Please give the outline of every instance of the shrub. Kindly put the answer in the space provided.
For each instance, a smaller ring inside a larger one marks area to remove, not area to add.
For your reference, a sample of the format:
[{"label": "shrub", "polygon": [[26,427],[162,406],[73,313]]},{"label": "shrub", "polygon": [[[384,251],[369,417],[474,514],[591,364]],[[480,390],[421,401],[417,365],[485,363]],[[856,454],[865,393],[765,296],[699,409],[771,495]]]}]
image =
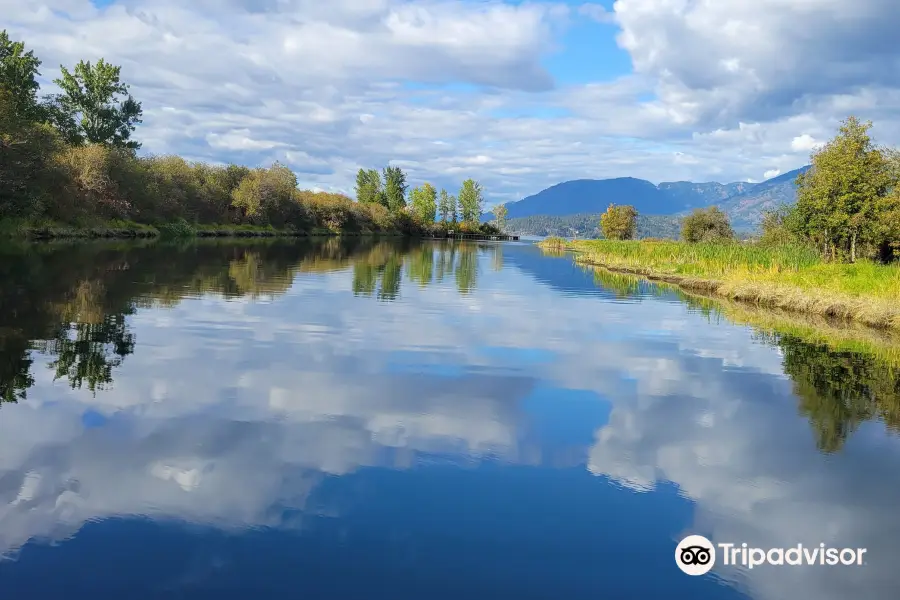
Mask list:
[{"label": "shrub", "polygon": [[734,237],[734,232],[729,222],[727,215],[715,206],[703,209],[695,209],[691,215],[683,218],[681,233],[682,240],[690,243],[709,242],[719,242],[732,241]]}]

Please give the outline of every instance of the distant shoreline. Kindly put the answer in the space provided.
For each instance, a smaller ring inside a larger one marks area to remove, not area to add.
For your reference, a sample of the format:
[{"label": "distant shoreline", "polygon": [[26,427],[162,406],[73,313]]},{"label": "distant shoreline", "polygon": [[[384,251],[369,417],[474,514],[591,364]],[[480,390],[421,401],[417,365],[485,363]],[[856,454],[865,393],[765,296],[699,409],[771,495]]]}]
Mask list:
[{"label": "distant shoreline", "polygon": [[17,224],[0,227],[3,237],[38,241],[51,240],[126,239],[185,238],[246,238],[360,236],[400,236],[409,235],[396,231],[335,231],[318,228],[310,230],[283,229],[255,226],[205,226],[187,229],[169,230],[164,226],[159,227],[134,223],[111,223],[88,226],[74,226],[63,224]]}]

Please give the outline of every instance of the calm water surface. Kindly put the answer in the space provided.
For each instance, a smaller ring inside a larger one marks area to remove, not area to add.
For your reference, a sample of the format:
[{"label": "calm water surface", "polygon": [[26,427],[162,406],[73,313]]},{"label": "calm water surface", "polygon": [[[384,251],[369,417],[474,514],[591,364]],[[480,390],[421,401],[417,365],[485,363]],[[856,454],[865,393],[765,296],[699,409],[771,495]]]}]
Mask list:
[{"label": "calm water surface", "polygon": [[[515,599],[690,598],[696,600],[898,598],[900,591],[900,444],[891,427],[900,423],[900,388],[894,371],[876,361],[728,322],[670,291],[585,271],[528,244],[425,244],[327,240],[320,242],[48,245],[0,250],[0,437],[0,598],[144,598]],[[675,567],[675,544],[688,533],[765,548],[804,545],[868,548],[864,566],[738,567],[718,565],[705,577],[689,577]]]}]

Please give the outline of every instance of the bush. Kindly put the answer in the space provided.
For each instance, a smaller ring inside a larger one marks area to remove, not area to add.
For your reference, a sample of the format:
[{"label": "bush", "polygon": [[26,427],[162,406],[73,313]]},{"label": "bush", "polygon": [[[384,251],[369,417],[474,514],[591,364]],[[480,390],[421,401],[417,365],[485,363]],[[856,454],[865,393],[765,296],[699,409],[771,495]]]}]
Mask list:
[{"label": "bush", "polygon": [[734,233],[726,214],[717,207],[713,206],[705,209],[695,209],[691,215],[683,218],[681,234],[682,240],[690,243],[709,242],[722,242],[733,241]]},{"label": "bush", "polygon": [[174,238],[189,237],[195,236],[197,232],[185,219],[179,219],[171,223],[163,224],[157,227],[161,236]]}]

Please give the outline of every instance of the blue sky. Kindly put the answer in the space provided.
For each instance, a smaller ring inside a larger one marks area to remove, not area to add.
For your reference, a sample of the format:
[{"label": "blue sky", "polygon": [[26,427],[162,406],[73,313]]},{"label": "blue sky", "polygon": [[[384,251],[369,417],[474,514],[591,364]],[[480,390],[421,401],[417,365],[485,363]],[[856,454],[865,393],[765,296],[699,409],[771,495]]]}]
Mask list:
[{"label": "blue sky", "polygon": [[620,0],[616,2],[461,0],[192,0],[24,0],[0,0],[5,27],[43,58],[47,92],[58,65],[102,57],[122,67],[122,75],[144,107],[144,121],[137,134],[147,153],[175,153],[197,160],[267,165],[278,159],[295,169],[302,186],[352,194],[357,169],[402,165],[414,186],[427,181],[454,191],[467,176],[482,182],[489,202],[513,201],[568,179],[632,176],[653,181],[758,181],[807,164],[810,152],[832,136],[840,120],[851,114],[874,121],[877,141],[895,145],[900,137],[900,64],[894,38],[900,19],[892,1],[791,0]]}]

